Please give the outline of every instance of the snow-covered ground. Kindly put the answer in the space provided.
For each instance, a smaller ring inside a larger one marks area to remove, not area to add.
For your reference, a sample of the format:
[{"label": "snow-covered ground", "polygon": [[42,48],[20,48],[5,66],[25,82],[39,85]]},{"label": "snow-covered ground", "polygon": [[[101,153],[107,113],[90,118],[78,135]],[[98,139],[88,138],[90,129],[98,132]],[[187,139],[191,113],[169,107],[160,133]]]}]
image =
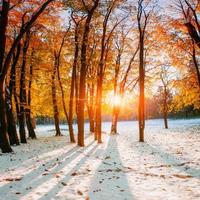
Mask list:
[{"label": "snow-covered ground", "polygon": [[[53,199],[74,200],[78,199],[91,200],[158,200],[162,199],[169,200],[200,200],[200,119],[194,120],[169,120],[169,130],[162,129],[163,124],[162,120],[149,120],[146,124],[145,143],[138,143],[137,122],[119,122],[119,135],[115,136],[109,136],[110,123],[103,123],[103,129],[105,132],[103,136],[104,143],[98,146],[91,135],[86,135],[86,146],[83,148],[70,144],[68,136],[58,137],[54,137],[54,126],[38,126],[37,129],[38,140],[33,141],[29,140],[27,145],[23,144],[17,147],[13,147],[15,153],[11,154],[0,154],[0,200],[49,200]],[[67,126],[61,126],[63,134],[67,134]],[[88,130],[88,123],[85,128]]]}]

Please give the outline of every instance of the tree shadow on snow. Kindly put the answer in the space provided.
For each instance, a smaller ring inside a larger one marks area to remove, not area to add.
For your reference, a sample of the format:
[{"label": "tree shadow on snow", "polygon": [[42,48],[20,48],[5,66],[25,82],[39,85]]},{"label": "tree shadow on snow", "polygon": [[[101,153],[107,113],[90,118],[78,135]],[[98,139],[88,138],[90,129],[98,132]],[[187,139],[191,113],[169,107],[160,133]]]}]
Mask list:
[{"label": "tree shadow on snow", "polygon": [[[37,199],[40,200],[56,199],[60,199],[60,196],[58,197],[59,192],[64,188],[62,187],[60,187],[60,183],[63,184],[63,183],[67,185],[70,179],[74,178],[75,176],[79,176],[79,170],[82,168],[89,158],[89,157],[98,147],[98,145],[93,143],[95,143],[95,141],[92,142],[92,143],[85,147],[84,152],[81,152],[81,156],[82,154],[83,156],[73,168],[69,167],[70,170],[66,173],[65,173],[63,178],[58,180],[60,181],[56,184],[49,190],[39,198]],[[68,199],[68,197],[67,196],[63,196],[62,199]],[[89,149],[86,153],[85,150],[89,148]],[[69,164],[67,163],[65,164],[67,165]],[[88,147],[92,146],[91,147],[91,148]],[[81,180],[82,179],[78,180],[81,181]],[[71,188],[72,190],[74,189],[72,188]],[[66,163],[62,163],[64,164]],[[95,145],[92,145],[93,144]]]},{"label": "tree shadow on snow", "polygon": [[117,200],[133,200],[135,199],[132,193],[131,192],[129,185],[128,180],[124,171],[123,172],[124,169],[120,156],[118,149],[117,138],[117,136],[111,136],[109,140],[103,161],[101,163],[97,169],[94,175],[95,176],[91,184],[89,192],[89,198],[92,200],[106,200],[110,199]]},{"label": "tree shadow on snow", "polygon": [[144,153],[150,154],[150,153],[154,155],[158,160],[164,163],[168,166],[172,167],[176,169],[180,172],[186,173],[188,177],[200,179],[200,169],[189,166],[189,164],[193,161],[184,161],[177,158],[173,155],[164,151],[160,145],[152,145],[145,143],[140,146],[137,146],[136,150],[140,151],[141,154],[146,154]]},{"label": "tree shadow on snow", "polygon": [[[90,142],[90,140],[86,147],[82,148],[77,146],[73,146],[67,151],[60,152],[60,154],[53,156],[49,156],[48,159],[41,163],[34,162],[34,165],[31,171],[25,174],[24,175],[21,180],[17,182],[13,181],[0,186],[0,194],[5,190],[9,190],[10,187],[13,192],[9,193],[8,193],[7,199],[13,198],[14,192],[14,191],[18,193],[19,193],[16,198],[16,199],[24,197],[35,190],[39,189],[43,185],[48,184],[48,182],[52,180],[51,179],[55,178],[56,174],[62,172],[63,167],[64,168],[76,159],[81,155],[83,151],[85,151],[89,148],[94,144],[94,141]],[[30,167],[32,167],[33,163],[31,163]],[[23,175],[23,173],[19,172],[19,173]]]},{"label": "tree shadow on snow", "polygon": [[[42,160],[42,162],[41,166],[46,163],[48,163],[59,157],[57,156],[62,156],[62,155],[70,153],[73,149],[77,149],[77,145],[67,141],[67,137],[63,136],[65,137],[47,136],[49,137],[40,137],[36,140],[29,140],[27,144],[22,144],[19,146],[14,146],[14,152],[13,154],[9,154],[10,158],[11,159],[6,162],[11,162],[9,168],[9,170],[14,171],[19,169],[23,167],[27,169],[36,164],[40,167],[40,162],[39,164],[37,160]],[[20,148],[22,152],[23,150],[23,155],[26,155],[20,157],[20,162],[13,164],[13,160],[17,161],[16,160],[15,155],[20,153],[19,149],[15,154],[15,148]],[[89,135],[85,135],[84,139],[87,141],[88,139],[91,140],[90,137],[92,137],[88,134]],[[44,145],[48,145],[48,148],[44,148],[42,144],[47,143]],[[28,149],[24,152],[23,148]],[[40,144],[41,146],[37,145]],[[68,147],[71,146],[71,148]]]}]

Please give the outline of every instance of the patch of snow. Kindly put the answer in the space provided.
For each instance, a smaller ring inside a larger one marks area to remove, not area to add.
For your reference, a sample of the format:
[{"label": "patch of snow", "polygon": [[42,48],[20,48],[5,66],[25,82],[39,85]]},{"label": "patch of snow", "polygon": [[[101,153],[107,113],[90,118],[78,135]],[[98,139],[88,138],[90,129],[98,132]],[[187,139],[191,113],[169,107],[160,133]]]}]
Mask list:
[{"label": "patch of snow", "polygon": [[[85,147],[81,148],[74,144],[70,144],[68,135],[67,126],[61,125],[62,133],[66,136],[58,137],[54,137],[54,125],[42,126],[38,126],[36,132],[38,136],[38,140],[28,140],[28,144],[22,144],[13,148],[14,154],[0,154],[0,200],[47,200],[51,199],[68,200],[81,199],[86,200],[135,200],[156,200],[160,199],[175,200],[200,200],[200,119],[194,120],[169,120],[169,124],[170,128],[167,130],[163,129],[163,120],[149,120],[146,122],[145,137],[145,143],[138,143],[138,133],[137,122],[119,122],[118,126],[119,134],[115,136],[109,136],[111,123],[107,122],[103,123],[103,130],[107,133],[103,137],[104,142],[100,145],[95,142],[93,135],[86,134]],[[86,123],[86,129],[88,132],[89,127]]]}]

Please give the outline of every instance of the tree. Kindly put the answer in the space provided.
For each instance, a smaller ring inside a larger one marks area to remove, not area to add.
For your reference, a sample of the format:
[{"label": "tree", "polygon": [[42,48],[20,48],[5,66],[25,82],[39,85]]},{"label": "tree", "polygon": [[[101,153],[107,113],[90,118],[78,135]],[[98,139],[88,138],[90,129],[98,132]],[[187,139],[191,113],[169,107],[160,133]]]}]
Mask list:
[{"label": "tree", "polygon": [[101,49],[99,62],[97,72],[97,85],[96,104],[96,123],[95,132],[96,136],[95,137],[98,141],[98,143],[102,143],[102,137],[101,139],[102,129],[102,104],[102,99],[103,81],[106,63],[107,54],[109,50],[109,43],[115,29],[126,17],[116,22],[111,29],[111,30],[108,34],[108,25],[109,19],[113,11],[121,2],[116,0],[114,0],[110,2],[109,1],[107,5],[105,14],[102,26],[102,31],[103,31],[101,39]]},{"label": "tree", "polygon": [[148,21],[148,19],[150,15],[150,11],[148,11],[147,12],[146,7],[144,4],[144,0],[139,0],[138,3],[137,18],[139,34],[139,112],[138,116],[139,124],[139,140],[140,142],[144,142],[144,137],[145,119],[145,107],[144,109],[145,103],[145,90],[144,92],[145,86],[145,72],[144,53],[144,49],[145,33]]},{"label": "tree", "polygon": [[[12,150],[9,144],[7,133],[7,129],[6,110],[5,89],[5,79],[8,72],[12,56],[18,44],[23,37],[26,32],[30,29],[32,25],[42,13],[45,9],[53,0],[48,0],[43,3],[33,14],[29,20],[25,23],[23,23],[18,35],[17,36],[14,40],[10,48],[7,53],[6,55],[5,53],[6,37],[6,31],[8,24],[9,11],[10,5],[10,1],[6,0],[3,0],[2,7],[1,6],[0,27],[0,79],[0,116],[1,122],[0,143],[0,147],[2,151],[2,152],[6,153],[7,152],[11,152]],[[24,17],[26,14],[25,12]]]},{"label": "tree", "polygon": [[20,103],[18,121],[19,119],[19,125],[20,139],[21,143],[27,143],[26,136],[25,123],[26,105],[26,97],[27,99],[26,92],[26,79],[25,81],[26,75],[27,51],[28,51],[30,39],[30,31],[28,31],[25,36],[24,40],[23,49],[22,62],[20,70]]},{"label": "tree", "polygon": [[65,95],[62,83],[60,76],[60,58],[62,49],[65,42],[66,37],[69,30],[70,30],[70,26],[67,31],[65,32],[67,33],[64,33],[60,47],[59,51],[57,53],[55,50],[55,59],[57,59],[57,63],[56,68],[57,66],[57,72],[59,84],[61,90],[62,100],[63,107],[66,119],[68,124],[70,136],[70,141],[73,143],[75,143],[75,140],[73,130],[73,125],[71,121],[69,119],[69,115],[68,115],[66,106],[65,101]]},{"label": "tree", "polygon": [[82,1],[85,11],[86,9],[87,16],[85,21],[83,35],[82,39],[81,52],[81,66],[80,73],[79,90],[78,109],[78,145],[80,146],[84,146],[84,116],[85,100],[86,94],[85,96],[86,90],[86,80],[87,60],[87,51],[88,39],[90,28],[90,24],[94,13],[99,4],[99,0],[94,0],[92,6],[86,5],[85,1],[84,0]]},{"label": "tree", "polygon": [[33,123],[32,125],[32,120],[33,118],[31,116],[31,107],[32,91],[32,82],[33,78],[34,64],[34,57],[35,51],[34,47],[32,47],[30,60],[29,75],[28,85],[27,98],[26,103],[27,101],[26,110],[26,122],[28,130],[29,136],[29,138],[36,139],[36,134],[34,130]]},{"label": "tree", "polygon": [[9,137],[10,145],[19,145],[19,139],[17,133],[16,122],[14,118],[13,112],[14,110],[13,108],[12,97],[16,98],[16,66],[18,62],[20,54],[21,48],[21,44],[19,43],[15,53],[13,53],[13,57],[12,64],[10,72],[10,79],[9,84],[6,95],[7,105],[7,112],[8,132]]},{"label": "tree", "polygon": [[[75,12],[72,12],[71,17],[75,25],[74,36],[74,46],[75,44],[74,50],[74,54],[72,70],[71,84],[70,91],[69,108],[69,127],[70,135],[74,135],[73,126],[73,118],[74,102],[75,96],[77,100],[78,98],[78,86],[77,67],[78,63],[79,49],[79,41],[80,33],[79,35],[80,23],[83,21],[84,17],[81,17],[79,20],[78,16],[75,16]],[[76,107],[78,106],[77,104]],[[77,103],[76,101],[75,103]],[[75,139],[74,140],[75,142]]]},{"label": "tree", "polygon": [[[120,109],[121,105],[120,106],[118,101],[117,103],[117,98],[120,98],[119,101],[123,101],[125,93],[125,88],[128,81],[128,76],[129,76],[135,60],[137,54],[139,49],[138,46],[135,51],[134,49],[133,55],[131,55],[127,68],[122,72],[121,61],[122,54],[124,53],[124,49],[125,47],[127,51],[128,46],[124,43],[128,42],[127,39],[128,34],[130,30],[129,30],[126,32],[122,31],[121,40],[120,44],[117,44],[117,48],[116,48],[118,53],[117,54],[115,71],[114,86],[114,99],[112,119],[111,134],[116,134],[117,132],[117,128],[118,118],[120,113]],[[119,75],[122,78],[120,79],[119,80]],[[121,76],[120,74],[121,71]]]},{"label": "tree", "polygon": [[170,80],[168,72],[169,68],[170,67],[164,66],[163,66],[161,70],[160,77],[162,83],[161,94],[162,98],[161,96],[161,109],[163,114],[164,124],[165,128],[168,129],[168,120],[169,104],[169,100],[170,96],[169,89],[169,85],[171,80]]},{"label": "tree", "polygon": [[97,71],[98,59],[99,53],[97,48],[98,44],[98,36],[95,32],[95,30],[91,30],[93,31],[91,35],[92,35],[90,39],[89,53],[88,58],[88,64],[87,69],[88,67],[87,74],[87,107],[89,120],[90,126],[90,133],[94,133],[95,139],[96,140],[97,138],[95,132],[95,110],[96,106],[95,101],[96,83]]}]

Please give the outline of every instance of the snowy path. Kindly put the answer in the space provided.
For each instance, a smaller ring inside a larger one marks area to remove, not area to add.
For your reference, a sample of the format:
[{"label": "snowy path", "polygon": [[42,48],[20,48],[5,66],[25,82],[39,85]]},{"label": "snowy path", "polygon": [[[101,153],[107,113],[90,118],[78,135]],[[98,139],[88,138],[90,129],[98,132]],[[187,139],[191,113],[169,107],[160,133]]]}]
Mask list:
[{"label": "snowy path", "polygon": [[[156,120],[148,124],[146,128],[146,143],[142,144],[137,142],[137,126],[132,127],[130,122],[119,124],[120,135],[114,136],[103,135],[104,143],[98,146],[91,135],[86,137],[86,146],[82,148],[67,143],[68,138],[64,136],[59,138],[53,137],[42,137],[35,141],[31,141],[26,145],[21,145],[18,147],[14,147],[15,154],[0,155],[0,200],[47,200],[52,199],[75,200],[77,199],[98,200],[156,200],[164,199],[169,200],[200,200],[200,120],[189,121],[184,121],[180,120],[171,122],[171,128],[167,130],[162,129]],[[104,130],[106,130],[106,124]]]}]

